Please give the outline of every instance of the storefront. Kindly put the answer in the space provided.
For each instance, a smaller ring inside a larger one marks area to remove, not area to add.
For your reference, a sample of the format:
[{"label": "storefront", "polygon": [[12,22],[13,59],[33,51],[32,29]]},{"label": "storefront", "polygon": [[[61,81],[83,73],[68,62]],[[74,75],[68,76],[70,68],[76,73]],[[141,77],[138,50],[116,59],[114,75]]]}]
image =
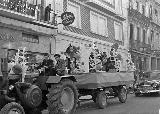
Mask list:
[{"label": "storefront", "polygon": [[[30,30],[26,29],[15,29],[15,27],[13,26],[8,27],[2,26],[0,28],[0,57],[4,57],[4,53],[1,53],[4,51],[4,47],[5,48],[9,49],[8,54],[8,62],[16,64],[15,59],[16,59],[15,57],[19,49],[22,53],[24,49],[25,53],[26,52],[25,56],[26,58],[26,62],[33,63],[41,62],[43,59],[43,54],[46,53],[54,53],[55,49],[55,41],[54,36],[51,36],[51,34],[46,34]],[[44,27],[43,29],[45,29]]]}]

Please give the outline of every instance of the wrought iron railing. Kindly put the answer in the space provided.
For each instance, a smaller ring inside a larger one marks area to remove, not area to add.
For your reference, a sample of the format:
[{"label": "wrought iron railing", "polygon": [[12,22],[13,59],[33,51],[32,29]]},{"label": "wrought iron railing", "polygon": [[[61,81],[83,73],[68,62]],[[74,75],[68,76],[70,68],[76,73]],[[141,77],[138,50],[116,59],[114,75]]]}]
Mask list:
[{"label": "wrought iron railing", "polygon": [[32,4],[30,4],[27,2],[22,1],[18,0],[20,1],[16,0],[0,0],[0,7],[6,9],[14,11],[20,13],[32,16],[35,16],[35,12],[36,6]]},{"label": "wrought iron railing", "polygon": [[26,1],[20,0],[0,0],[0,8],[6,9],[9,10],[23,14],[34,17],[37,21],[41,21],[42,22],[51,24],[55,24],[55,20],[54,15],[55,17],[53,10],[50,14],[50,20],[46,21],[44,21],[44,8],[45,10],[44,6],[40,5],[35,5],[31,4]]}]

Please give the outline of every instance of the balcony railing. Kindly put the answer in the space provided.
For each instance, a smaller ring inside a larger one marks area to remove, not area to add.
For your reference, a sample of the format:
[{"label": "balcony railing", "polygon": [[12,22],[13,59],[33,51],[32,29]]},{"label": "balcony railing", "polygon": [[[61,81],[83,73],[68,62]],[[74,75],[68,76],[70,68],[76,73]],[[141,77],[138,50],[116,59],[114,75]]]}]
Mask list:
[{"label": "balcony railing", "polygon": [[[39,21],[42,25],[42,23],[52,24],[51,25],[55,24],[55,16],[53,10],[50,14],[50,20],[46,21],[44,21],[45,17],[44,16],[44,8],[45,10],[44,6],[40,5],[34,5],[27,2],[25,2],[21,0],[0,0],[0,9],[4,9],[6,11],[0,14],[10,17],[15,18],[20,20],[19,18],[23,18],[23,20],[24,22],[25,20],[26,19],[22,17],[26,16],[24,17],[28,18],[26,17],[31,18],[34,20],[34,21],[38,23]],[[7,12],[8,14],[6,14],[6,12],[7,10],[9,12]],[[12,13],[12,15],[11,17],[10,13]],[[14,15],[15,13],[15,16],[13,16]],[[17,15],[18,14],[20,15]]]},{"label": "balcony railing", "polygon": [[26,2],[15,0],[0,0],[0,7],[6,9],[14,11],[20,13],[25,14],[31,16],[35,16],[35,12],[36,6],[32,4],[30,4]]},{"label": "balcony railing", "polygon": [[148,26],[149,26],[150,20],[150,18],[142,14],[138,11],[132,8],[128,8],[128,16],[131,18],[135,19],[140,22]]}]

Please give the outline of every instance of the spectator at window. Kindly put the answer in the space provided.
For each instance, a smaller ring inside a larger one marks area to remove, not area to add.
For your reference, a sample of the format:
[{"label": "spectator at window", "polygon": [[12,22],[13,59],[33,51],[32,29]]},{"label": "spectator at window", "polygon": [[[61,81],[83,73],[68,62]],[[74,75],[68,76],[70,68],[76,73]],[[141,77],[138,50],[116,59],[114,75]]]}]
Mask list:
[{"label": "spectator at window", "polygon": [[52,10],[51,8],[51,4],[49,4],[45,9],[45,19],[44,20],[49,22],[50,18],[50,14]]}]

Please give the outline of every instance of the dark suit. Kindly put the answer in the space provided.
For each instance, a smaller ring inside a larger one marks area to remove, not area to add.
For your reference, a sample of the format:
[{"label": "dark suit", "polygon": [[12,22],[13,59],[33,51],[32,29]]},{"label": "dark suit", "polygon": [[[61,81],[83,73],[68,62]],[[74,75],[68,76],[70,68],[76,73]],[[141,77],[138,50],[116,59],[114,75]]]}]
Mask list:
[{"label": "dark suit", "polygon": [[57,62],[55,66],[56,72],[57,74],[61,76],[65,74],[65,70],[66,66],[65,61],[66,60],[61,59],[57,60]]},{"label": "dark suit", "polygon": [[53,74],[52,69],[52,68],[54,65],[53,64],[53,60],[49,59],[48,60],[44,59],[42,63],[39,67],[40,68],[41,67],[45,67],[46,66],[48,68],[45,68],[45,75],[48,76]]}]

